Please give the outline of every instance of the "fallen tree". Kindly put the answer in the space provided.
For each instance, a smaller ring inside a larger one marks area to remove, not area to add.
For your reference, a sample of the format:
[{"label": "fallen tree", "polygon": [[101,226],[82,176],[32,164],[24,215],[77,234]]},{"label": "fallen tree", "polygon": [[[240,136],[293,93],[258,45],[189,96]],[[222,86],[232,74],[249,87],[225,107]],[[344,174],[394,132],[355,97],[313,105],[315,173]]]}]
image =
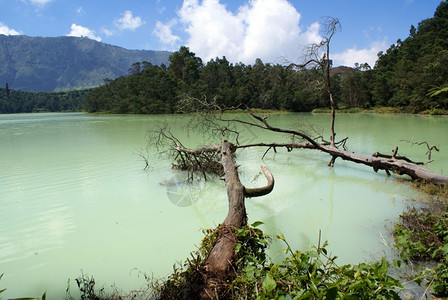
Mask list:
[{"label": "fallen tree", "polygon": [[[376,172],[382,170],[389,176],[393,173],[400,176],[407,175],[413,180],[420,180],[440,185],[448,185],[448,176],[432,172],[424,166],[431,161],[430,151],[427,163],[414,161],[407,157],[398,155],[398,146],[393,149],[393,155],[387,155],[376,152],[369,156],[359,154],[346,150],[347,137],[335,143],[326,141],[323,136],[314,130],[310,133],[300,129],[289,129],[272,126],[267,115],[261,116],[255,113],[249,108],[243,105],[236,107],[224,108],[217,105],[215,101],[186,97],[183,101],[183,108],[192,105],[196,112],[189,127],[202,130],[211,135],[235,136],[235,148],[263,147],[267,149],[263,157],[271,150],[275,151],[280,148],[284,148],[288,151],[295,149],[304,149],[317,150],[329,154],[330,158],[329,166],[333,167],[337,158],[370,167]],[[234,124],[241,124],[245,126],[287,135],[289,142],[285,143],[274,142],[270,143],[265,142],[244,144],[239,144],[239,131]],[[175,145],[177,157],[184,157],[192,152],[180,144],[180,141],[171,137]],[[201,165],[199,156],[216,147],[204,147],[195,150],[196,166]],[[244,110],[250,116],[249,120],[236,117],[225,112]],[[182,158],[183,163],[176,164],[179,169],[187,170],[197,170],[197,167],[193,168],[189,164],[185,164],[186,159]],[[417,144],[426,145],[428,149],[440,150],[435,146],[430,147],[426,141]],[[211,165],[210,157],[202,162],[203,166]],[[204,173],[208,168],[199,168]],[[332,131],[331,138],[336,134]]]},{"label": "fallen tree", "polygon": [[332,145],[327,142],[320,143],[316,142],[316,138],[313,138],[301,131],[285,129],[274,127],[269,124],[266,117],[261,117],[249,111],[249,113],[258,123],[245,123],[247,124],[271,131],[288,134],[302,138],[306,142],[302,143],[257,143],[245,145],[240,145],[239,148],[258,147],[268,147],[268,149],[284,148],[288,149],[295,149],[299,148],[306,149],[315,149],[326,153],[331,156],[331,160],[329,164],[332,166],[337,158],[372,167],[374,171],[384,170],[389,177],[392,172],[398,175],[407,175],[413,180],[421,180],[430,182],[435,184],[448,185],[448,176],[435,173],[423,167],[423,162],[415,162],[404,156],[398,156],[398,146],[394,150],[393,155],[384,155],[377,152],[369,156],[360,155],[337,147],[336,145]]},{"label": "fallen tree", "polygon": [[[356,154],[345,149],[345,142],[332,144],[324,140],[322,136],[317,134],[313,136],[303,131],[275,127],[270,124],[267,116],[259,116],[246,107],[247,112],[251,119],[246,121],[231,114],[224,114],[224,112],[238,108],[221,109],[214,104],[196,99],[188,100],[202,103],[203,107],[193,118],[196,125],[202,124],[204,130],[218,132],[227,137],[233,135],[236,141],[232,143],[225,139],[219,144],[214,144],[193,149],[186,148],[180,141],[172,135],[166,127],[157,132],[157,140],[165,139],[171,143],[171,150],[176,162],[172,165],[176,168],[187,171],[191,174],[188,178],[193,179],[193,174],[207,178],[207,174],[217,174],[225,181],[228,201],[228,213],[222,224],[218,227],[216,240],[208,256],[200,266],[198,272],[202,275],[196,297],[204,299],[216,299],[223,293],[224,283],[237,276],[235,269],[235,247],[239,242],[235,235],[235,230],[247,226],[247,217],[245,205],[246,198],[263,196],[269,194],[274,186],[274,179],[267,167],[261,166],[268,183],[265,187],[249,189],[241,183],[238,173],[238,167],[235,163],[236,152],[240,149],[263,147],[267,149],[263,156],[271,150],[276,151],[281,148],[291,151],[295,149],[302,149],[317,150],[328,154],[331,159],[329,165],[333,166],[337,158],[370,167],[376,172],[383,169],[388,177],[393,173],[400,175],[407,175],[410,179],[427,181],[441,185],[448,185],[448,176],[434,173],[423,167],[423,163],[413,161],[406,157],[398,155],[398,148],[394,149],[393,155],[384,155],[377,152],[370,156]],[[231,125],[240,124],[289,136],[290,143],[268,143],[262,142],[258,143],[242,144],[237,142],[239,134],[236,128]]]}]

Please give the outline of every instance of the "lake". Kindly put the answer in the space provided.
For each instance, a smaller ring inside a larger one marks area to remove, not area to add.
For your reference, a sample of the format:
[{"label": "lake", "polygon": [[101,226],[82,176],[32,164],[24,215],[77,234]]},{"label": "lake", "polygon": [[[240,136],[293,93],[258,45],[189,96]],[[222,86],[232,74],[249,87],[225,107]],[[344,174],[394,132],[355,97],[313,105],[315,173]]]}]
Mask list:
[{"label": "lake", "polygon": [[[78,296],[75,280],[82,273],[94,276],[98,287],[110,288],[114,284],[125,291],[139,288],[145,281],[143,273],[159,278],[170,274],[174,263],[184,260],[199,244],[203,235],[200,229],[216,227],[227,215],[227,199],[223,181],[216,178],[182,185],[184,174],[170,168],[172,160],[147,143],[148,132],[167,122],[175,135],[191,147],[219,141],[220,137],[207,138],[184,130],[190,116],[178,115],[92,115],[81,113],[36,114],[0,115],[0,274],[5,273],[0,282],[0,289],[7,288],[2,298],[40,296],[47,290],[47,299],[63,299],[69,280],[73,297]],[[267,164],[276,179],[274,191],[267,196],[246,200],[249,223],[260,221],[266,223],[260,227],[268,234],[283,234],[293,248],[304,250],[317,243],[320,229],[323,240],[328,240],[330,252],[338,257],[339,264],[369,261],[392,252],[383,242],[390,241],[389,229],[403,209],[426,197],[382,172],[376,173],[364,166],[337,160],[334,168],[328,168],[329,156],[316,151],[306,150],[269,152],[262,161],[264,149],[238,150],[237,157],[242,183],[249,187],[265,185],[265,179],[260,174],[260,164]],[[408,143],[425,141],[440,147],[441,151],[432,153],[433,162],[427,168],[439,173],[448,174],[448,118],[433,116],[356,114],[336,116],[337,139],[348,136],[348,150],[369,156],[377,151],[388,154],[398,145],[400,154],[418,161],[427,161],[426,148]],[[288,113],[284,114],[270,114],[268,119],[276,126],[305,128],[323,132],[328,138],[329,114]],[[262,141],[288,141],[288,137],[264,132],[242,125],[240,143]],[[275,243],[269,253],[275,259],[280,259],[285,245]],[[145,163],[139,154],[148,154],[149,168],[144,171]]]}]

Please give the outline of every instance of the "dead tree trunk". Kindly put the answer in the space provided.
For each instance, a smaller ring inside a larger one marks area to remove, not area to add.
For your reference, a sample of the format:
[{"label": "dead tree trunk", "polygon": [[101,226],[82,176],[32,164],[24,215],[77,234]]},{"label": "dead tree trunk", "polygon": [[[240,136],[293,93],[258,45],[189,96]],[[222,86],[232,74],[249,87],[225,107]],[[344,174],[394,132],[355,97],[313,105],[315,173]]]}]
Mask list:
[{"label": "dead tree trunk", "polygon": [[241,228],[247,224],[247,218],[245,204],[245,197],[256,197],[265,195],[271,192],[274,186],[274,180],[272,175],[266,167],[262,166],[263,171],[269,182],[265,187],[252,189],[246,189],[239,179],[238,168],[234,161],[236,146],[226,140],[221,143],[221,161],[224,171],[224,178],[227,192],[229,207],[228,213],[222,225],[220,226],[215,244],[212,249],[204,264],[204,277],[205,281],[204,288],[198,293],[202,299],[216,299],[223,282],[228,279],[233,277],[234,273],[232,269],[234,262],[234,251],[237,240],[234,234],[234,228]]}]

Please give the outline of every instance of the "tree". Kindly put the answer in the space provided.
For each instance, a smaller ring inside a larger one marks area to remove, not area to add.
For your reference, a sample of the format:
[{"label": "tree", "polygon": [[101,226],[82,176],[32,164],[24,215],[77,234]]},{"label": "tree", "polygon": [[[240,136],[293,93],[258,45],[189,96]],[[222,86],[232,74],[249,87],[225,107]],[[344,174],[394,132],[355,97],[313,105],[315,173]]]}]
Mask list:
[{"label": "tree", "polygon": [[365,78],[369,71],[360,71],[366,67],[364,65],[360,65],[358,69],[348,69],[340,76],[342,77],[341,84],[341,103],[347,107],[362,107],[369,106],[370,102],[370,96],[368,91],[369,89],[366,82]]},{"label": "tree", "polygon": [[189,84],[193,84],[199,77],[199,72],[202,67],[202,60],[194,55],[196,53],[190,52],[189,47],[181,46],[179,51],[175,52],[169,56],[170,66],[168,67],[168,71],[171,72],[176,80],[180,79]]},{"label": "tree", "polygon": [[6,98],[9,99],[10,93],[10,91],[8,83],[6,83],[6,88],[5,86],[6,92]]},{"label": "tree", "polygon": [[[330,70],[332,63],[330,56],[330,43],[333,36],[341,27],[339,20],[335,18],[328,17],[323,20],[323,38],[319,44],[312,44],[308,46],[306,59],[308,60],[303,64],[290,64],[290,67],[301,69],[313,64],[318,66],[324,73],[325,84],[329,96],[331,109],[331,115],[332,115],[330,128],[331,132],[330,141],[331,146],[335,147],[335,135],[336,135],[334,127],[335,111],[336,106],[330,78]],[[330,165],[333,165],[334,161],[330,161]]]},{"label": "tree", "polygon": [[129,70],[129,74],[132,75],[140,74],[142,71],[142,64],[141,62],[137,62],[133,64],[132,64],[131,68]]}]

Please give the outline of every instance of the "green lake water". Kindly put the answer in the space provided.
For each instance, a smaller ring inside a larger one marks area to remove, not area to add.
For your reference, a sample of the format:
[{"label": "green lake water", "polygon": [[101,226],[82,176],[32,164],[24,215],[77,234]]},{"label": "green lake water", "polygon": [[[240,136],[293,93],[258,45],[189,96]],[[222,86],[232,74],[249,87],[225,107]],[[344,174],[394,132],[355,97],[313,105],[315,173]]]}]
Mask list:
[{"label": "green lake water", "polygon": [[[148,131],[168,121],[174,134],[188,146],[193,147],[219,141],[219,136],[204,140],[204,136],[183,131],[190,116],[173,116],[91,115],[80,113],[64,114],[36,114],[0,115],[0,274],[5,273],[0,282],[0,289],[7,288],[1,297],[8,298],[40,295],[47,290],[47,299],[63,299],[70,279],[72,296],[78,296],[75,280],[82,272],[95,277],[98,287],[110,288],[113,284],[125,291],[139,288],[145,282],[143,272],[157,278],[169,275],[174,263],[184,260],[199,244],[203,236],[201,229],[214,227],[224,220],[227,213],[227,202],[224,183],[216,178],[191,184],[171,184],[182,181],[183,174],[171,169],[171,159],[149,147],[149,170],[143,171],[145,164],[138,152],[146,153]],[[307,150],[269,152],[262,161],[264,149],[238,150],[237,160],[243,184],[250,187],[265,185],[265,179],[260,174],[260,164],[267,164],[276,179],[274,191],[265,197],[246,200],[249,223],[263,221],[262,229],[269,234],[283,234],[293,248],[305,250],[317,242],[320,229],[323,240],[328,240],[330,252],[339,257],[339,264],[367,261],[392,253],[383,242],[390,240],[390,226],[404,208],[425,197],[404,184],[364,166],[337,160],[334,168],[328,168],[329,155]],[[337,115],[336,124],[337,139],[348,136],[348,150],[367,155],[377,152],[389,153],[398,145],[400,154],[418,161],[427,160],[425,147],[413,145],[407,141],[425,141],[440,147],[440,152],[433,152],[433,163],[427,167],[437,173],[448,174],[448,118],[431,116],[358,114],[354,115]],[[270,114],[268,119],[274,126],[307,128],[328,135],[329,115],[295,114]],[[240,143],[279,141],[284,143],[289,138],[241,126]],[[280,259],[284,245],[275,243],[269,253],[274,259]]]}]

